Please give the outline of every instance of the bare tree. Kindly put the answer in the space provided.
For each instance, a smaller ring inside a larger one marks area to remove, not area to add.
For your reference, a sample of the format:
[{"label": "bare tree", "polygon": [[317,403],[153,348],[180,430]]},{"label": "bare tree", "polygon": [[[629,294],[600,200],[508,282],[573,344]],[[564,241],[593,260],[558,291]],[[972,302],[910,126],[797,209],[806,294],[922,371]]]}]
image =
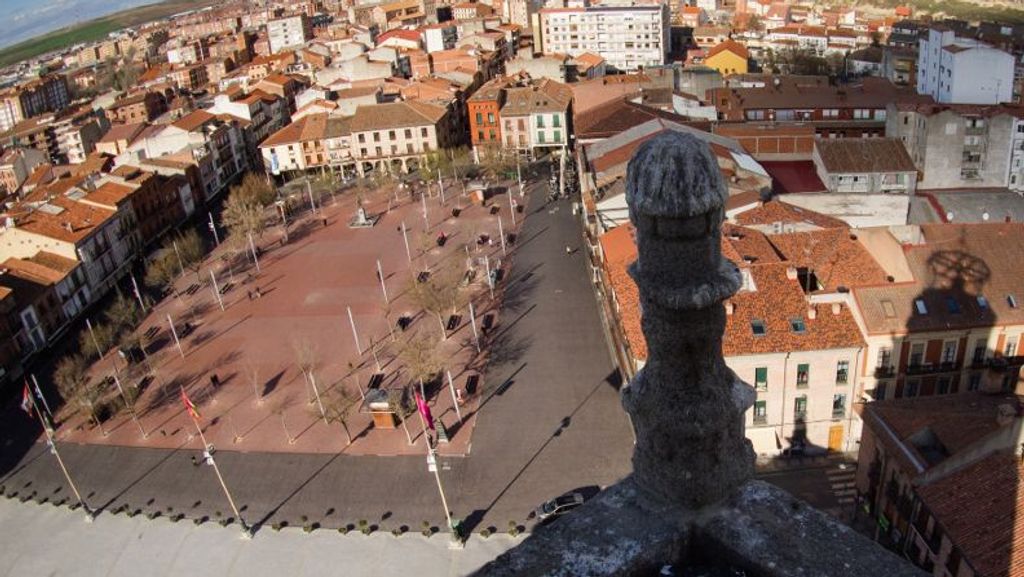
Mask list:
[{"label": "bare tree", "polygon": [[173,252],[169,252],[165,250],[147,264],[144,279],[145,284],[149,286],[162,288],[174,292],[175,296],[179,296],[175,287],[175,281],[179,273],[177,260]]},{"label": "bare tree", "polygon": [[228,239],[236,248],[243,247],[248,240],[249,235],[261,236],[265,229],[264,207],[252,200],[241,195],[231,194],[225,203],[221,219],[223,225],[228,229]]},{"label": "bare tree", "polygon": [[447,340],[447,331],[443,315],[448,309],[457,310],[457,304],[461,298],[459,284],[462,274],[450,265],[436,270],[421,282],[417,279],[413,279],[408,289],[410,296],[415,303],[428,313],[436,316],[441,328],[442,340]]},{"label": "bare tree", "polygon": [[425,334],[423,335],[416,335],[401,345],[398,356],[409,376],[414,380],[421,382],[428,381],[441,371],[442,365],[438,351],[438,342]]},{"label": "bare tree", "polygon": [[340,384],[327,393],[325,406],[326,410],[326,417],[328,422],[337,423],[341,426],[346,437],[347,445],[351,444],[353,440],[349,428],[353,409],[357,407],[360,400],[360,396],[354,394],[349,390],[345,388],[344,384]]},{"label": "bare tree", "polygon": [[316,381],[315,371],[318,367],[319,359],[317,349],[315,343],[307,339],[293,341],[293,346],[296,356],[296,361],[306,381],[308,386],[312,389],[313,395],[308,404],[316,403],[319,409],[320,414],[327,424],[327,418]]},{"label": "bare tree", "polygon": [[294,444],[296,439],[292,437],[287,425],[286,416],[287,411],[294,405],[294,400],[292,396],[288,395],[281,398],[273,405],[272,412],[279,417],[283,430],[284,431],[289,444]]},{"label": "bare tree", "polygon": [[80,409],[86,409],[90,417],[102,431],[102,425],[96,410],[98,401],[102,395],[102,389],[97,384],[90,381],[86,373],[87,369],[87,361],[80,355],[70,355],[61,359],[56,368],[53,377],[59,392],[63,398],[78,405]]},{"label": "bare tree", "polygon": [[136,326],[139,319],[139,308],[137,302],[133,299],[119,293],[116,298],[107,309],[104,314],[115,333],[121,333],[125,331],[131,332]]},{"label": "bare tree", "polygon": [[189,229],[183,233],[176,236],[172,242],[176,245],[175,249],[177,254],[181,260],[182,266],[191,270],[197,275],[198,281],[206,251],[201,238],[194,229]]},{"label": "bare tree", "polygon": [[254,363],[247,361],[244,365],[244,372],[252,387],[257,401],[257,405],[263,405],[263,395],[260,389],[259,370],[259,366]]},{"label": "bare tree", "polygon": [[116,336],[114,328],[110,324],[104,323],[96,323],[92,325],[92,332],[88,329],[80,330],[78,338],[79,349],[84,356],[83,362],[96,358],[104,354],[116,341]]}]

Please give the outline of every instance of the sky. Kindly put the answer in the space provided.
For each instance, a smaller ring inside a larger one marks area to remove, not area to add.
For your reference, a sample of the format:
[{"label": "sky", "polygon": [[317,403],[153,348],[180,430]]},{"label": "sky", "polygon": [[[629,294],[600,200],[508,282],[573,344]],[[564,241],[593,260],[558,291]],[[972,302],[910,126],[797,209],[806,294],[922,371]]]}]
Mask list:
[{"label": "sky", "polygon": [[0,48],[76,23],[82,22],[133,7],[152,3],[159,0],[0,0],[6,16],[4,24],[0,26]]}]

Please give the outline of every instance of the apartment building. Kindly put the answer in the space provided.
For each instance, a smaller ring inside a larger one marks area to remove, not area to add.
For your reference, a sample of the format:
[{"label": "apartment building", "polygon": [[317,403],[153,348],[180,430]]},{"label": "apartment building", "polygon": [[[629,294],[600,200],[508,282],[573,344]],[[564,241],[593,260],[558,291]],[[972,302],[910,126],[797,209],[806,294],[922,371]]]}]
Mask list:
[{"label": "apartment building", "polygon": [[454,49],[458,38],[457,26],[449,22],[427,25],[421,28],[423,45],[425,52],[430,53],[446,50]]},{"label": "apartment building", "polygon": [[36,190],[26,199],[5,212],[4,226],[0,231],[0,258],[6,260],[12,258],[21,259],[32,258],[42,250],[81,263],[89,293],[95,298],[106,293],[127,270],[140,245],[134,217],[130,204],[122,203],[114,210],[95,200],[103,198],[103,193],[91,200],[87,197],[94,192],[86,180],[65,178]]},{"label": "apartment building", "polygon": [[45,154],[35,149],[12,148],[5,151],[0,157],[0,201],[8,194],[16,193],[29,176],[34,172],[35,168],[48,160]]},{"label": "apartment building", "polygon": [[573,145],[573,93],[569,86],[547,79],[537,81],[519,82],[503,89],[504,101],[499,111],[501,124],[500,135],[504,140],[504,148],[516,150],[531,157],[553,151],[560,153]]},{"label": "apartment building", "polygon": [[106,108],[107,116],[111,122],[124,124],[146,122],[150,122],[167,111],[167,103],[165,95],[158,91],[144,91],[121,97],[114,101],[112,105]]},{"label": "apartment building", "polygon": [[851,292],[857,304],[858,321],[867,340],[862,389],[873,400],[897,399],[975,391],[1013,391],[1024,356],[1020,345],[1024,326],[1024,313],[1020,307],[1021,289],[1024,283],[1015,255],[1024,244],[1024,224],[1016,223],[924,225],[896,230],[862,231],[878,261],[884,264],[891,281],[879,286],[854,287]]},{"label": "apartment building", "polygon": [[891,102],[920,103],[932,102],[930,97],[918,95],[910,89],[898,87],[885,79],[869,77],[848,85],[837,85],[826,77],[810,76],[757,76],[757,82],[747,83],[742,75],[736,79],[736,85],[708,90],[708,99],[716,107],[720,120],[743,121],[806,122],[815,126],[817,135],[825,138],[875,136],[885,136],[887,107]]},{"label": "apartment building", "polygon": [[301,46],[313,38],[312,28],[308,17],[304,13],[292,16],[270,20],[267,24],[268,36],[271,53],[278,53]]},{"label": "apartment building", "polygon": [[462,142],[464,130],[454,130],[460,121],[453,112],[453,105],[445,106],[412,100],[408,101],[359,107],[350,122],[352,154],[357,163],[357,170],[359,175],[376,170],[385,170],[395,174],[407,172],[421,165],[427,154],[438,150],[455,146]]},{"label": "apartment building", "polygon": [[1024,473],[1021,446],[1024,441],[1024,396],[1012,393],[970,393],[940,397],[905,399],[871,403],[864,406],[864,424],[857,469],[856,486],[860,504],[856,515],[875,528],[875,539],[935,577],[993,577],[1019,574],[1019,533],[1014,530],[1024,513],[1019,484]]},{"label": "apartment building", "polygon": [[932,96],[937,102],[946,103],[981,104],[995,104],[1012,101],[1015,65],[1015,57],[978,40],[957,37],[954,31],[941,25],[931,27],[919,40],[917,67],[917,91]]},{"label": "apartment building", "polygon": [[8,258],[0,264],[0,304],[6,318],[0,321],[0,334],[8,339],[0,356],[0,380],[10,372],[19,371],[21,362],[46,347],[62,334],[69,321],[75,318],[92,301],[80,262],[45,251],[40,251],[31,257],[21,258]]},{"label": "apartment building", "polygon": [[467,101],[467,108],[470,131],[470,139],[474,148],[484,145],[502,146],[500,110],[505,101],[505,85],[512,84],[507,78],[497,78],[478,88]]},{"label": "apartment building", "polygon": [[249,166],[250,153],[247,149],[245,135],[239,121],[226,115],[219,116],[201,110],[190,113],[171,124],[155,128],[138,137],[116,160],[117,165],[127,164],[168,176],[181,175],[187,179],[196,205],[204,204],[225,191],[236,181]]},{"label": "apartment building", "polygon": [[[859,419],[851,407],[858,398],[857,379],[865,345],[848,302],[838,287],[884,280],[884,272],[857,242],[849,238],[849,228],[835,228],[768,236],[750,227],[723,224],[722,254],[739,266],[743,281],[740,291],[725,302],[726,325],[722,345],[727,366],[756,390],[756,401],[746,417],[746,433],[758,455],[777,455],[784,451],[820,452],[853,450],[861,433]],[[618,226],[600,237],[604,286],[611,299],[616,325],[621,328],[631,361],[641,367],[646,359],[646,345],[641,329],[639,295],[625,268],[637,256],[631,225]]]},{"label": "apartment building", "polygon": [[0,93],[0,133],[8,131],[24,120],[49,112],[59,112],[70,104],[70,94],[65,76],[57,74],[51,74],[19,85],[6,90]]},{"label": "apartment building", "polygon": [[641,5],[637,6],[592,6],[576,8],[547,8],[539,10],[540,24],[540,51],[546,53],[564,53],[575,57],[588,52],[596,54],[605,59],[609,68],[619,71],[630,71],[664,64],[669,45],[669,9],[667,5]]},{"label": "apartment building", "polygon": [[990,106],[943,104],[915,104],[898,102],[889,105],[889,114],[886,125],[886,135],[901,140],[921,174],[919,189],[1008,187],[1015,190],[1024,190],[1024,108],[1016,105],[994,105]]},{"label": "apartment building", "polygon": [[247,94],[241,91],[235,91],[231,94],[220,94],[215,97],[213,106],[206,111],[219,116],[224,115],[238,120],[245,136],[246,148],[250,156],[250,166],[257,168],[262,166],[259,145],[271,135],[285,126],[290,121],[289,103],[286,98],[257,89]]}]

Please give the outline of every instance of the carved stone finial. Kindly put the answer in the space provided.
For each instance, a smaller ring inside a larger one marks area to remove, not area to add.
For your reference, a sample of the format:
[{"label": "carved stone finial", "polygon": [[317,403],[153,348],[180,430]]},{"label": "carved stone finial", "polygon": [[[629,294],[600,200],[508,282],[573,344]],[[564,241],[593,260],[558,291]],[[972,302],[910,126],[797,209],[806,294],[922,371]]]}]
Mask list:
[{"label": "carved stone finial", "polygon": [[753,475],[753,449],[744,434],[743,412],[753,404],[754,391],[726,367],[720,348],[726,319],[722,301],[736,292],[742,283],[738,269],[721,255],[720,241],[726,190],[716,159],[707,144],[691,135],[668,130],[640,146],[628,164],[626,197],[635,231],[639,257],[629,270],[639,288],[643,313],[642,326],[648,349],[647,362],[623,393],[623,403],[632,418],[637,440],[633,458],[635,477],[639,485],[662,500],[690,508],[698,508],[720,500]]}]

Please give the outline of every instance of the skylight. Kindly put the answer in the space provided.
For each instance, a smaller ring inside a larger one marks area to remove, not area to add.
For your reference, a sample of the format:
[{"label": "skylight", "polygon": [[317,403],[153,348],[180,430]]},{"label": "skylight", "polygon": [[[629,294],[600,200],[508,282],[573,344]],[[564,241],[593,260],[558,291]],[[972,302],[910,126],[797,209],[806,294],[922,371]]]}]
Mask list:
[{"label": "skylight", "polygon": [[804,333],[806,329],[803,319],[799,318],[790,319],[790,323],[792,331],[796,333]]},{"label": "skylight", "polygon": [[925,302],[921,299],[915,299],[914,304],[915,304],[915,308],[918,314],[923,315],[929,314]]},{"label": "skylight", "polygon": [[895,309],[893,303],[889,300],[882,300],[881,303],[886,318],[895,318],[896,314]]},{"label": "skylight", "polygon": [[766,326],[763,320],[756,319],[751,322],[752,333],[756,336],[764,336],[766,333]]},{"label": "skylight", "polygon": [[946,308],[950,314],[958,314],[962,311],[959,304],[954,297],[948,295],[945,299]]},{"label": "skylight", "polygon": [[984,310],[983,311],[988,309],[989,305],[987,298],[979,294],[976,298],[977,303],[980,309]]},{"label": "skylight", "polygon": [[1014,295],[1010,294],[1011,295],[1007,295],[1007,301],[1008,305],[1012,308],[1017,308],[1018,304]]}]

